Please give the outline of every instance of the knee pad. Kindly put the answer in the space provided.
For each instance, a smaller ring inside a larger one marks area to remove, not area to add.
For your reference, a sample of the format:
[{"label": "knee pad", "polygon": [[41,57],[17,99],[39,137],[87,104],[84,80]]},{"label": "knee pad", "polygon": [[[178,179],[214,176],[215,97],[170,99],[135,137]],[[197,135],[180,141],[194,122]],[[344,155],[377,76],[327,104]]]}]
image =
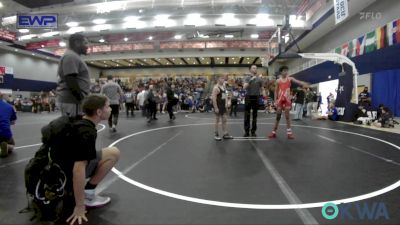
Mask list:
[{"label": "knee pad", "polygon": [[276,120],[279,121],[280,121],[282,114],[283,113],[277,113]]}]

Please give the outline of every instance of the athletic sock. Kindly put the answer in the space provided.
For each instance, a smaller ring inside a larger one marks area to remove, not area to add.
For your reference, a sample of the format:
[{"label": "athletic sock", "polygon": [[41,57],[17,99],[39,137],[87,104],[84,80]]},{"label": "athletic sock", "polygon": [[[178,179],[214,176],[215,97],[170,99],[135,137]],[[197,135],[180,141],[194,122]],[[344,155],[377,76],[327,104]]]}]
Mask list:
[{"label": "athletic sock", "polygon": [[97,186],[97,185],[92,184],[89,182],[88,181],[85,187],[85,190],[91,190],[96,188]]}]

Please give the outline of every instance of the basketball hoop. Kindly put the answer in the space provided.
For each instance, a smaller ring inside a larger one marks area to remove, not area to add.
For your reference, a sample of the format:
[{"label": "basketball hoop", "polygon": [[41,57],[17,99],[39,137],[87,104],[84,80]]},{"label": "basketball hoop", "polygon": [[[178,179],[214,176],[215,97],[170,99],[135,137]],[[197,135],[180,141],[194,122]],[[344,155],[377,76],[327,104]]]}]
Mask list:
[{"label": "basketball hoop", "polygon": [[270,60],[270,56],[268,53],[267,55],[260,57],[261,61],[262,67],[268,67],[268,65]]}]

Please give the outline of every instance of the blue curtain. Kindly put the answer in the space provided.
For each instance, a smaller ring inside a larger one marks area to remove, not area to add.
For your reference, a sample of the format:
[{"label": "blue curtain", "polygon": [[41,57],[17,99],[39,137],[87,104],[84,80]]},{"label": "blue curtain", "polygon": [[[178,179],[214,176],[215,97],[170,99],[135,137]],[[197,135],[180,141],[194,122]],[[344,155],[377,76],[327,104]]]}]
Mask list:
[{"label": "blue curtain", "polygon": [[371,93],[372,97],[372,103],[374,107],[378,107],[379,104],[383,104],[391,109],[396,117],[400,117],[400,70],[385,70],[387,71],[382,71],[374,73],[372,77],[372,89]]}]

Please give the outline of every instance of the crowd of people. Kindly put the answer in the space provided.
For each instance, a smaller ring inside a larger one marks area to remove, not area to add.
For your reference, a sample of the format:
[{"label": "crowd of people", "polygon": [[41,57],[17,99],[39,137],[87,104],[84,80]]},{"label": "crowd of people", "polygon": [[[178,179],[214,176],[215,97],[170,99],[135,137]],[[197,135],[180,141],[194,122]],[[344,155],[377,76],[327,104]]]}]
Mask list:
[{"label": "crowd of people", "polygon": [[[213,88],[211,81],[204,77],[187,77],[150,79],[140,79],[130,82],[123,82],[119,79],[108,75],[106,83],[97,82],[91,86],[88,68],[80,56],[87,53],[87,40],[82,34],[72,34],[69,40],[69,48],[60,61],[58,73],[59,78],[57,92],[43,93],[31,100],[34,111],[40,112],[47,104],[51,111],[56,108],[55,100],[62,115],[71,118],[80,118],[74,125],[76,132],[75,140],[71,144],[71,154],[68,160],[68,173],[71,177],[69,181],[74,195],[74,207],[68,211],[68,223],[87,221],[86,212],[86,207],[99,207],[109,203],[111,198],[96,194],[95,189],[119,159],[120,151],[115,147],[104,148],[96,151],[96,142],[97,134],[96,125],[103,120],[108,120],[110,132],[116,132],[117,128],[120,109],[125,107],[126,117],[135,116],[135,111],[140,110],[149,123],[157,119],[157,112],[163,113],[168,112],[169,118],[172,123],[176,118],[173,111],[182,110],[189,112],[215,112],[215,132],[214,139],[220,141],[233,138],[227,130],[227,115],[237,116],[237,109],[240,104],[244,104],[244,138],[256,137],[258,112],[261,106],[265,107],[268,112],[277,112],[274,126],[268,137],[272,139],[277,137],[277,131],[283,113],[286,120],[286,131],[288,139],[295,139],[291,126],[291,112],[293,104],[295,109],[294,120],[301,120],[306,107],[305,116],[309,116],[319,110],[322,100],[321,95],[310,89],[309,84],[288,76],[288,67],[282,66],[279,70],[279,79],[271,80],[258,73],[256,65],[251,65],[247,76],[229,79],[225,76],[216,77]],[[8,98],[0,93],[0,156],[5,157],[10,153],[15,145],[10,127],[17,119],[15,109],[19,109],[25,100]],[[388,108],[381,105],[378,114],[378,120],[373,123],[381,127],[390,127],[393,116]],[[332,93],[326,98],[329,104],[327,117],[321,117],[320,119],[338,120],[338,114]],[[360,109],[363,114],[363,107],[370,104],[369,94],[367,89],[360,96]],[[292,82],[300,86],[296,90],[292,90]],[[220,125],[223,131],[221,137],[219,130]]]}]

